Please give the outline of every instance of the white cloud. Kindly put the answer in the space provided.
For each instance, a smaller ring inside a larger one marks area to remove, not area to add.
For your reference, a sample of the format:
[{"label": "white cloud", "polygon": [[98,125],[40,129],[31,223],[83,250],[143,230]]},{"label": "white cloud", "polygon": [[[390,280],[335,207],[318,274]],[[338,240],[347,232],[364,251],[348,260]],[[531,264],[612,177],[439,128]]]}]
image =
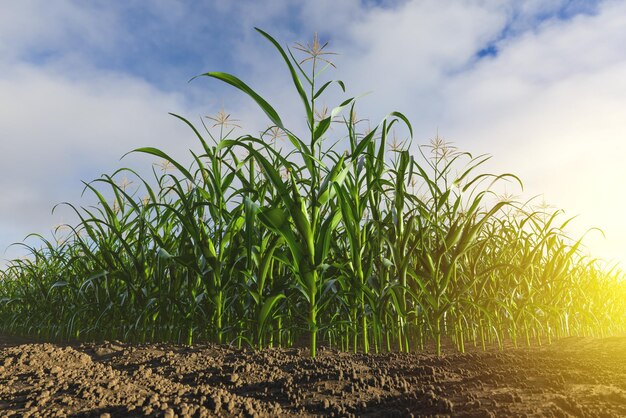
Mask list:
[{"label": "white cloud", "polygon": [[[177,156],[183,156],[195,143],[187,128],[166,113],[172,111],[194,115],[195,111],[185,106],[181,96],[162,92],[140,80],[119,74],[91,73],[69,80],[32,66],[23,66],[9,77],[5,75],[0,81],[0,97],[12,99],[0,101],[0,188],[3,192],[0,207],[1,252],[10,242],[22,240],[26,234],[33,232],[47,233],[54,224],[71,221],[71,215],[51,215],[52,205],[64,201],[85,204],[79,197],[83,187],[81,180],[89,181],[124,165],[142,164],[149,167],[150,157],[131,157],[120,163],[119,158],[129,150],[144,146],[160,146]],[[12,248],[8,254],[17,254],[19,248]]]},{"label": "white cloud", "polygon": [[[225,34],[214,33],[215,39],[195,39],[204,17],[177,3],[150,12],[162,19],[151,23],[148,33],[162,36],[160,22],[171,28],[188,22],[186,39],[206,46],[206,55],[229,54],[238,65],[234,72],[274,103],[285,119],[302,124],[300,104],[277,52],[251,28],[256,25],[268,31],[282,43],[311,40],[312,31],[319,31],[340,56],[334,57],[339,67],[329,77],[343,79],[352,95],[372,90],[373,94],[360,100],[359,114],[370,118],[373,125],[390,110],[402,110],[411,119],[421,144],[438,131],[465,151],[494,153],[489,169],[518,173],[526,183],[528,196],[545,193],[547,200],[573,214],[581,213],[578,232],[594,224],[604,228],[610,240],[600,244],[593,236],[589,244],[606,256],[626,258],[626,224],[619,215],[625,204],[620,191],[626,180],[619,156],[626,155],[622,139],[626,133],[623,111],[626,101],[626,34],[622,29],[626,6],[620,1],[602,1],[594,12],[587,2],[466,0],[461,2],[405,1],[382,7],[347,1],[294,2],[283,0],[272,2],[217,2],[202,12],[232,22],[228,51],[220,50]],[[89,7],[77,2],[24,1],[8,3],[0,16],[0,185],[4,193],[0,211],[1,227],[0,248],[32,231],[44,232],[61,220],[49,216],[50,205],[63,200],[77,201],[82,179],[88,180],[119,165],[118,158],[131,148],[152,144],[182,155],[196,143],[185,127],[165,113],[173,111],[195,119],[221,105],[255,131],[265,126],[264,116],[248,99],[232,90],[215,90],[220,82],[201,79],[173,94],[135,75],[98,67],[92,58],[100,53],[112,57],[135,35],[107,3]],[[477,60],[477,52],[495,42],[498,55]],[[201,70],[224,70],[214,63]],[[591,12],[573,16],[577,10]]]},{"label": "white cloud", "polygon": [[66,0],[51,2],[32,0],[24,0],[17,2],[4,2],[3,11],[0,15],[0,57],[0,61],[7,61],[13,59],[26,59],[35,58],[39,54],[47,52],[50,47],[64,46],[63,50],[68,51],[80,45],[88,45],[92,48],[106,49],[113,45],[119,36],[119,30],[114,14],[105,7],[87,7],[83,4]]},{"label": "white cloud", "polygon": [[597,15],[576,17],[570,20],[544,23],[538,30],[501,42],[499,55],[481,62],[472,70],[448,80],[443,99],[446,109],[443,126],[457,142],[470,144],[480,151],[494,153],[498,169],[515,171],[524,179],[529,195],[544,193],[548,201],[565,210],[570,215],[581,214],[572,230],[578,235],[591,226],[599,226],[606,231],[608,240],[604,241],[597,235],[591,235],[588,242],[594,254],[626,260],[626,223],[620,213],[626,201],[619,189],[626,180],[626,174],[620,161],[625,150],[626,122],[623,115],[626,95],[626,54],[622,51],[626,36],[619,26],[626,13],[625,4],[618,2],[606,2]]},{"label": "white cloud", "polygon": [[[543,194],[548,201],[565,210],[568,216],[580,215],[571,228],[573,235],[579,235],[592,226],[600,226],[607,234],[607,241],[592,233],[587,240],[593,253],[626,261],[626,223],[620,213],[626,202],[618,190],[626,181],[626,172],[621,168],[620,156],[624,155],[626,127],[623,111],[626,101],[626,55],[623,51],[626,35],[621,24],[626,14],[626,4],[615,1],[602,2],[595,10],[582,3],[528,1],[512,3],[471,1],[451,3],[412,1],[394,9],[372,10],[338,31],[351,33],[340,44],[331,46],[342,51],[340,74],[353,92],[374,91],[373,95],[363,99],[361,107],[374,123],[387,112],[396,109],[405,112],[415,126],[418,142],[423,143],[437,130],[461,148],[476,153],[490,153],[494,155],[488,166],[493,171],[518,173],[526,185],[525,197]],[[477,60],[477,52],[495,41],[497,56]],[[576,10],[594,13],[575,14]]]}]

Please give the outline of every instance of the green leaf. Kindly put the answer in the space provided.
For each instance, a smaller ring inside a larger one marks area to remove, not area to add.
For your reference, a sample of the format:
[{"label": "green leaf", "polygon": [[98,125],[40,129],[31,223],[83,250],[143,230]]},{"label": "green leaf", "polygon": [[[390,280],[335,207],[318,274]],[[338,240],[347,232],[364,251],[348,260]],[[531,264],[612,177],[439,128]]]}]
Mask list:
[{"label": "green leaf", "polygon": [[284,294],[280,293],[275,295],[269,296],[264,302],[259,314],[258,320],[259,324],[259,333],[261,334],[265,329],[270,318],[270,314],[275,304],[280,300],[285,298]]},{"label": "green leaf", "polygon": [[282,209],[278,208],[261,208],[257,214],[260,220],[267,226],[275,230],[280,230],[287,226],[289,222],[289,217]]},{"label": "green leaf", "polygon": [[328,86],[334,82],[336,82],[342,89],[344,93],[345,91],[345,87],[344,83],[340,80],[339,80],[334,81],[332,80],[327,82],[323,85],[318,90],[313,97],[314,100],[318,98]]},{"label": "green leaf", "polygon": [[216,72],[208,72],[192,78],[193,79],[201,76],[205,76],[215,78],[233,86],[239,90],[245,93],[254,100],[274,124],[282,129],[284,129],[283,123],[275,109],[264,99],[240,79],[228,73]]},{"label": "green leaf", "polygon": [[321,192],[319,195],[317,205],[321,206],[327,203],[333,197],[336,192],[332,186],[333,183],[342,184],[348,174],[351,164],[345,165],[344,162],[345,156],[342,156],[339,160],[333,167],[330,172],[325,178],[320,188]]},{"label": "green leaf", "polygon": [[358,144],[355,149],[350,156],[350,158],[354,160],[362,154],[362,153],[369,144],[373,139],[376,132],[376,129],[374,129],[361,140]]},{"label": "green leaf", "polygon": [[158,248],[157,252],[157,256],[160,258],[165,259],[169,259],[173,258],[173,256],[163,248]]},{"label": "green leaf", "polygon": [[317,140],[327,131],[331,124],[331,118],[330,116],[320,121],[315,128],[313,135],[313,140],[315,141]]},{"label": "green leaf", "polygon": [[323,222],[318,233],[315,249],[315,263],[319,266],[326,258],[330,249],[330,246],[332,235],[341,219],[341,211],[334,210]]},{"label": "green leaf", "polygon": [[283,59],[287,65],[291,75],[293,83],[297,90],[305,109],[309,123],[312,127],[313,123],[313,113],[310,106],[309,101],[303,87],[301,82],[289,58],[286,54],[284,50],[276,40],[271,36],[259,28],[255,28],[258,32],[271,42],[281,55]]},{"label": "green leaf", "polygon": [[181,120],[190,127],[200,141],[202,145],[205,152],[209,153],[210,148],[202,136],[192,123],[185,118],[179,115],[170,112],[169,114]]},{"label": "green leaf", "polygon": [[193,182],[195,181],[194,177],[190,174],[188,170],[167,154],[159,149],[151,147],[141,147],[143,148],[138,148],[131,151],[125,154],[122,158],[127,155],[134,152],[145,153],[151,155],[153,155],[166,160],[173,164],[186,178]]},{"label": "green leaf", "polygon": [[301,262],[303,253],[299,245],[296,240],[291,228],[288,215],[280,208],[264,208],[259,211],[257,215],[259,219],[263,224],[274,232],[279,234],[286,242],[292,254],[294,266],[298,270]]}]

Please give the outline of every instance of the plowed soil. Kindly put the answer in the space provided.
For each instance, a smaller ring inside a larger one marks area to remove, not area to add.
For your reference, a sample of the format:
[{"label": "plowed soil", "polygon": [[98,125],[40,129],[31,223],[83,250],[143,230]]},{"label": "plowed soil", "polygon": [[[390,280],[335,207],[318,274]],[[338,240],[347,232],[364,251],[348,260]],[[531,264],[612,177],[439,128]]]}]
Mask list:
[{"label": "plowed soil", "polygon": [[626,337],[601,339],[567,338],[544,347],[482,351],[474,349],[465,354],[447,354],[441,357],[426,353],[365,355],[343,353],[333,350],[321,349],[316,360],[309,359],[307,349],[270,349],[260,352],[213,345],[180,346],[169,344],[132,345],[120,343],[57,345],[0,337],[0,417],[123,417],[130,416],[191,417],[225,416],[379,416],[540,417],[626,417]]}]

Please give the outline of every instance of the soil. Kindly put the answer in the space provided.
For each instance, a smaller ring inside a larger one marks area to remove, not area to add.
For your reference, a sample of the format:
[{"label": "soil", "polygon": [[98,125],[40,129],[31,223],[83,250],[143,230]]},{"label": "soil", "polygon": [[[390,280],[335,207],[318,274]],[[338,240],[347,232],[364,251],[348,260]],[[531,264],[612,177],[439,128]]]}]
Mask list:
[{"label": "soil", "polygon": [[526,417],[626,417],[626,337],[598,339],[584,338],[567,338],[542,347],[483,351],[473,348],[465,354],[448,354],[438,357],[432,353],[350,354],[322,348],[316,360],[309,359],[307,349],[270,349],[259,352],[226,346],[200,344],[189,347],[169,344],[134,345],[117,342],[98,344],[65,344],[34,343],[0,336],[0,417],[103,417],[149,416],[172,417],[238,416],[393,416]]}]

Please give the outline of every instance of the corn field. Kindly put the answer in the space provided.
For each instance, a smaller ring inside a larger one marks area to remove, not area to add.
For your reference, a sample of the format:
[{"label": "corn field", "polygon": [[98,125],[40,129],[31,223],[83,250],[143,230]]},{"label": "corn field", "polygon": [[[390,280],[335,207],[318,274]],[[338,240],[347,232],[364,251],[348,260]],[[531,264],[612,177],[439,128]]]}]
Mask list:
[{"label": "corn field", "polygon": [[[294,47],[306,57],[300,60],[264,31],[257,31],[272,44],[285,64],[296,93],[300,96],[308,129],[297,135],[266,100],[234,75],[212,72],[198,76],[223,81],[249,96],[267,116],[271,126],[260,135],[234,136],[237,127],[224,111],[202,128],[175,114],[197,138],[199,151],[192,151],[190,163],[177,162],[163,150],[147,147],[132,151],[160,161],[149,179],[126,167],[84,185],[98,204],[85,208],[66,203],[75,213],[80,222],[57,229],[55,240],[37,236],[41,246],[27,246],[31,257],[12,260],[0,274],[0,331],[57,340],[173,341],[187,344],[202,341],[266,348],[308,343],[313,357],[319,344],[360,352],[413,351],[433,347],[441,354],[442,341],[450,341],[462,352],[467,345],[541,344],[555,338],[576,335],[606,336],[626,332],[626,280],[621,272],[585,255],[582,240],[567,236],[567,223],[560,211],[550,211],[497,194],[503,184],[518,188],[522,183],[514,174],[492,174],[482,171],[488,156],[473,156],[438,138],[411,151],[412,126],[403,114],[392,111],[378,126],[363,133],[358,129],[354,98],[346,99],[330,112],[320,104],[328,88],[346,90],[342,81],[319,81],[331,63],[320,41]],[[409,133],[405,142],[395,140],[396,128]],[[283,137],[287,146],[278,148],[276,138]]]}]

